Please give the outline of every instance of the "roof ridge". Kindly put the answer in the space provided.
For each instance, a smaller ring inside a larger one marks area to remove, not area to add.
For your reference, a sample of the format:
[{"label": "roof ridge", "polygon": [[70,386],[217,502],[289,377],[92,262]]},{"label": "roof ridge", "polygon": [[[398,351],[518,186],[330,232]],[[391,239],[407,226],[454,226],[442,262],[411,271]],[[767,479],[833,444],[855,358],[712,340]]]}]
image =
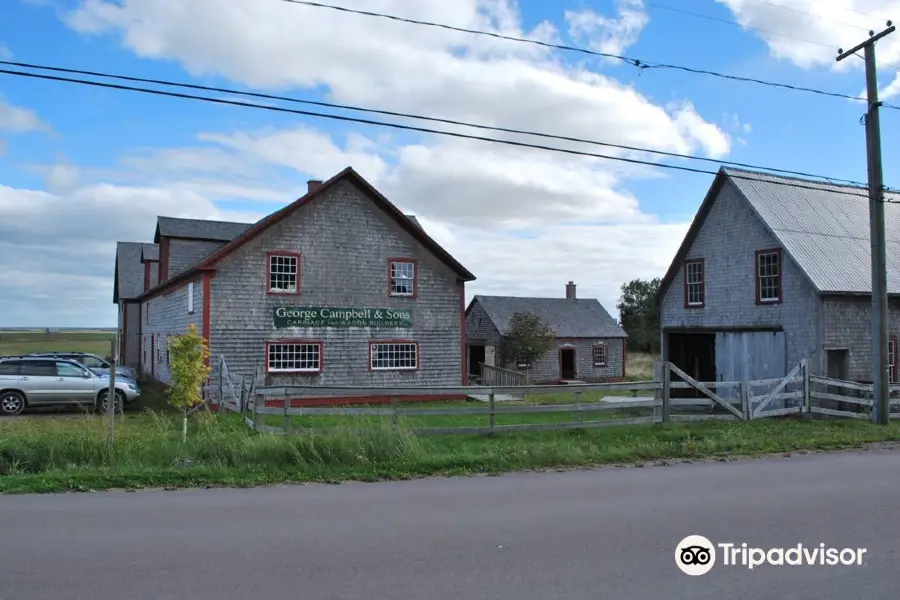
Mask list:
[{"label": "roof ridge", "polygon": [[745,173],[769,177],[777,179],[801,182],[815,186],[844,188],[854,190],[860,189],[860,186],[855,186],[848,183],[840,183],[810,178],[771,172],[760,170],[746,169],[727,166],[722,166],[721,171],[730,177],[732,173]]}]

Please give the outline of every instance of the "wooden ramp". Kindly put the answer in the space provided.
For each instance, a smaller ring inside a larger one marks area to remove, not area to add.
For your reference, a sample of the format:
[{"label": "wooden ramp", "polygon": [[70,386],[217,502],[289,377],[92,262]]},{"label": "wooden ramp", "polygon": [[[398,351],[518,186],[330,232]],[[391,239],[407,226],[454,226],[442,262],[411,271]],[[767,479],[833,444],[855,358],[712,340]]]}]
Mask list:
[{"label": "wooden ramp", "polygon": [[[494,399],[495,402],[506,402],[521,401],[523,398],[508,394],[495,394]],[[469,394],[466,399],[487,403],[489,401],[489,395],[485,394]]]}]

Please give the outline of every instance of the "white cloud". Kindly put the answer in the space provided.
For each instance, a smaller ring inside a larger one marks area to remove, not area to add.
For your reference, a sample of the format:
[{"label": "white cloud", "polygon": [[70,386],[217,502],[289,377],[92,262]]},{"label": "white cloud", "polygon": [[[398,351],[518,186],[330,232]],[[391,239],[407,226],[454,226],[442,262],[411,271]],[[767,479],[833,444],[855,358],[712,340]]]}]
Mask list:
[{"label": "white cloud", "polygon": [[0,97],[0,131],[12,133],[27,133],[35,131],[53,131],[50,127],[39,118],[36,112],[30,109],[19,107],[6,102]]},{"label": "white cloud", "polygon": [[12,52],[7,46],[0,44],[0,60],[10,61],[14,59],[14,55]]},{"label": "white cloud", "polygon": [[[151,240],[157,214],[252,221],[301,195],[307,178],[327,178],[350,164],[403,209],[420,217],[429,231],[480,278],[469,292],[562,295],[565,281],[576,280],[580,296],[597,296],[613,312],[620,283],[631,278],[658,276],[664,271],[688,224],[665,224],[645,213],[627,186],[635,179],[666,176],[657,170],[604,160],[465,140],[360,127],[340,136],[308,125],[199,133],[195,144],[174,148],[135,148],[120,157],[120,164],[102,169],[64,162],[42,167],[51,191],[0,189],[0,208],[14,217],[0,224],[1,252],[12,257],[6,275],[17,281],[41,266],[82,300],[83,322],[102,313],[112,318],[112,269],[115,240]],[[663,150],[721,158],[729,153],[735,128],[707,121],[687,98],[660,106],[635,89],[542,47],[277,2],[194,0],[122,0],[85,0],[66,18],[70,26],[86,34],[115,36],[129,50],[144,58],[175,61],[194,74],[213,74],[259,89],[296,91],[325,90],[331,101]],[[526,32],[512,0],[456,0],[452,2],[407,2],[403,0],[368,0],[365,9],[546,40],[558,39],[558,30],[547,21]],[[56,303],[51,284],[32,280],[26,293],[0,292],[0,313],[22,315],[19,320],[44,324]],[[641,32],[640,3],[625,2],[616,21],[583,20],[579,26],[596,43],[628,42]],[[599,146],[433,125],[438,128],[623,157],[651,158],[648,154]]]},{"label": "white cloud", "polygon": [[617,55],[622,55],[625,50],[637,42],[640,34],[649,21],[649,17],[644,8],[643,0],[618,0],[617,17],[606,17],[590,9],[575,11],[565,11],[565,19],[569,26],[569,32],[571,36],[598,52]]},{"label": "white cloud", "polygon": [[[835,61],[838,48],[848,49],[867,39],[869,30],[880,31],[884,28],[887,20],[900,15],[900,0],[765,0],[715,0],[730,9],[739,23],[763,39],[775,57],[791,62],[802,68],[828,67],[837,70],[862,67],[863,61],[851,57],[839,63]],[[900,58],[900,40],[894,33],[878,43],[878,62],[899,64]]]}]

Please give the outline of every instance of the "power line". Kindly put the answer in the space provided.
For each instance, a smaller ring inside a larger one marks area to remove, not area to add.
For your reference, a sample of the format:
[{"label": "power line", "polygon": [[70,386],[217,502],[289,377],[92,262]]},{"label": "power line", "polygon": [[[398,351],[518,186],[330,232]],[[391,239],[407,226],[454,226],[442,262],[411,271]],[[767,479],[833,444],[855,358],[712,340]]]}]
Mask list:
[{"label": "power line", "polygon": [[791,35],[785,34],[754,26],[742,24],[736,21],[695,12],[683,9],[644,1],[645,5],[668,11],[724,24],[733,25],[743,29],[752,30],[762,33],[765,33],[804,43],[825,47],[833,49],[832,45],[796,37]]},{"label": "power line", "polygon": [[[52,75],[0,69],[0,74],[4,74],[38,79],[78,84],[102,88],[133,91],[155,95],[208,102],[224,105],[239,106],[282,113],[294,114],[397,129],[500,144],[516,147],[556,152],[570,155],[601,159],[626,163],[715,176],[719,172],[687,166],[656,163],[641,159],[613,156],[511,140],[500,139],[389,122],[303,110],[217,98],[117,84],[56,76]],[[847,188],[867,192],[866,188],[858,186],[842,186],[846,189],[829,189],[824,182],[817,186],[798,183],[771,179],[766,181],[770,183],[800,189],[836,193],[859,197],[868,198],[868,194],[850,192]],[[759,181],[759,177],[752,177],[730,172],[731,178]]]},{"label": "power line", "polygon": [[[497,33],[402,17],[383,13],[354,9],[307,0],[280,0],[286,3],[333,10],[353,14],[442,29],[469,34],[486,36],[509,41],[532,44],[548,48],[579,53],[622,61],[640,69],[660,69],[673,70],[743,82],[849,100],[860,101],[858,97],[846,94],[741,76],[732,75],[715,71],[672,64],[649,62],[621,55],[591,50],[575,46],[547,42]],[[881,107],[900,110],[900,106],[884,104]]]},{"label": "power line", "polygon": [[842,21],[840,21],[819,16],[814,13],[797,8],[778,4],[769,0],[748,0],[752,2],[759,4],[767,5],[774,8],[792,12],[809,17],[809,18],[825,22],[829,22],[842,25],[866,32],[870,29]]},{"label": "power line", "polygon": [[804,172],[768,167],[733,161],[719,160],[704,157],[574,137],[480,124],[436,117],[426,116],[387,110],[367,108],[327,102],[301,99],[284,96],[237,90],[219,87],[123,75],[111,73],[11,61],[0,60],[0,64],[24,68],[152,84],[188,89],[198,90],[323,107],[433,122],[490,131],[520,135],[526,135],[562,141],[587,144],[690,160],[726,165],[754,170],[763,170],[781,174],[839,182],[856,186],[866,186],[860,182],[846,179],[834,178]]}]

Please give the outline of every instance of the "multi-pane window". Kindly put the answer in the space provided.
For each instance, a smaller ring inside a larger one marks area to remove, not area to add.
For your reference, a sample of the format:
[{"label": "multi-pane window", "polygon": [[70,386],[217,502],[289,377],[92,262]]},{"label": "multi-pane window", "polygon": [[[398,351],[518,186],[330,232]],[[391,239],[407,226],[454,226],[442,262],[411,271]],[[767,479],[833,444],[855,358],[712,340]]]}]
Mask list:
[{"label": "multi-pane window", "polygon": [[267,344],[267,372],[274,373],[316,373],[322,371],[322,344],[318,342],[275,342]]},{"label": "multi-pane window", "polygon": [[375,370],[410,370],[418,368],[418,345],[413,342],[375,342],[370,344],[370,369]]},{"label": "multi-pane window", "polygon": [[389,292],[391,296],[414,296],[416,289],[415,285],[416,269],[416,263],[411,261],[391,260],[389,268],[390,288]]},{"label": "multi-pane window", "polygon": [[757,277],[758,301],[762,303],[771,302],[779,302],[781,299],[781,266],[780,262],[781,254],[779,251],[762,251],[757,253]]},{"label": "multi-pane window", "polygon": [[705,298],[704,271],[704,264],[703,260],[697,259],[684,262],[685,292],[685,302],[688,307],[700,307],[704,306]]},{"label": "multi-pane window", "polygon": [[890,383],[895,383],[897,378],[897,369],[896,338],[892,335],[888,341],[888,353],[889,379]]},{"label": "multi-pane window", "polygon": [[290,254],[270,254],[268,257],[268,288],[269,292],[278,293],[295,293],[298,291],[299,269],[299,256]]},{"label": "multi-pane window", "polygon": [[606,366],[607,358],[607,347],[602,344],[595,344],[592,349],[592,354],[593,362],[594,366]]}]

